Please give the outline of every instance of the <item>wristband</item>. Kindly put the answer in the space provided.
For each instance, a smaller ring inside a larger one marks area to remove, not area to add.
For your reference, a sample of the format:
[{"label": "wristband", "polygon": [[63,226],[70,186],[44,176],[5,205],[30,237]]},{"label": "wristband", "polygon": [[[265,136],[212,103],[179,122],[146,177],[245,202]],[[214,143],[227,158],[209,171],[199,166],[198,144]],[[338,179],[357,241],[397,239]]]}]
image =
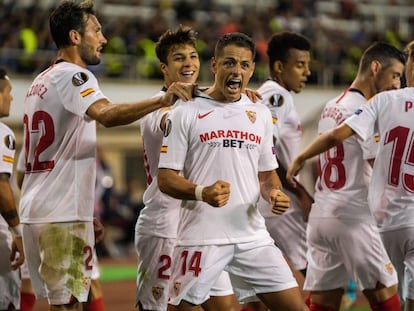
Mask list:
[{"label": "wristband", "polygon": [[10,227],[10,231],[16,236],[22,236],[22,225],[20,224],[17,225],[13,227]]},{"label": "wristband", "polygon": [[205,187],[201,185],[197,185],[195,189],[195,199],[198,201],[203,201],[202,194],[202,192],[204,188]]}]

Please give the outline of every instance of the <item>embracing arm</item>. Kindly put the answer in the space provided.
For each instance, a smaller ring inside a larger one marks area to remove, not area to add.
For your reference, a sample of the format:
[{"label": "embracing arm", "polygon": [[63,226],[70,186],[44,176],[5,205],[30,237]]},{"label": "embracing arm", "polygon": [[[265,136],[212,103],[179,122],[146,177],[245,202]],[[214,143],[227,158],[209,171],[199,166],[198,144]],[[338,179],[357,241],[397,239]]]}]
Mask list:
[{"label": "embracing arm", "polygon": [[186,101],[191,99],[193,95],[194,84],[178,82],[171,84],[166,93],[162,96],[131,103],[124,103],[114,104],[105,99],[98,100],[89,107],[87,111],[88,116],[97,121],[106,127],[110,127],[129,124],[162,107],[172,105],[178,98]]}]

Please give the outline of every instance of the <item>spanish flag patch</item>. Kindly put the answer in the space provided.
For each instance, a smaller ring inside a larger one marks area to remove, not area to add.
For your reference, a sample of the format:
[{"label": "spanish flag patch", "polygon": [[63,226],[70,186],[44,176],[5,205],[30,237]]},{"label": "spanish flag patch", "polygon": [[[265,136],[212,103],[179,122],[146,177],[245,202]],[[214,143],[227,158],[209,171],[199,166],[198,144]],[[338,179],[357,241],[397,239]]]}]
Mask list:
[{"label": "spanish flag patch", "polygon": [[81,96],[84,97],[88,96],[90,94],[95,92],[95,90],[93,88],[89,88],[85,90],[80,93]]},{"label": "spanish flag patch", "polygon": [[164,145],[162,146],[161,147],[160,152],[163,153],[167,153],[168,147],[169,146]]},{"label": "spanish flag patch", "polygon": [[14,163],[14,158],[6,155],[3,155],[2,158],[3,162],[12,163]]}]

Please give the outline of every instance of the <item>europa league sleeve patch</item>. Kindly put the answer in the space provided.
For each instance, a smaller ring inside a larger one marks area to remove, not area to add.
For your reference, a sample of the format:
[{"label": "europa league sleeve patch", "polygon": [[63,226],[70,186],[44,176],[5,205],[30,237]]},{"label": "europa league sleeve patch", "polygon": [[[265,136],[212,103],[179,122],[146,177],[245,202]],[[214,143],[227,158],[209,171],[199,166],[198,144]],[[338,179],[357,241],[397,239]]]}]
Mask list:
[{"label": "europa league sleeve patch", "polygon": [[75,86],[80,86],[88,81],[89,77],[88,76],[85,72],[79,72],[75,74],[74,74],[72,78],[72,84]]},{"label": "europa league sleeve patch", "polygon": [[171,120],[167,118],[165,122],[165,124],[163,132],[164,137],[166,137],[170,134],[172,126],[172,124]]},{"label": "europa league sleeve patch", "polygon": [[284,99],[282,95],[278,94],[274,95],[269,98],[269,102],[271,106],[280,107],[284,104]]},{"label": "europa league sleeve patch", "polygon": [[15,150],[15,140],[13,136],[11,135],[6,135],[4,138],[4,145],[10,150]]}]

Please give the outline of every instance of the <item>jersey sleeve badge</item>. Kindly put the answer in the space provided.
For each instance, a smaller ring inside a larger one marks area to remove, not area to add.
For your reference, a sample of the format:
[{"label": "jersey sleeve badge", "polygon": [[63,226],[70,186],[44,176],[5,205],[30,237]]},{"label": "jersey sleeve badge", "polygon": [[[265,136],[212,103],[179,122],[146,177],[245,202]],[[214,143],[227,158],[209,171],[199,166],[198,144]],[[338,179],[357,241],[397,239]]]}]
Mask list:
[{"label": "jersey sleeve badge", "polygon": [[77,87],[78,86],[80,86],[88,81],[89,77],[88,76],[85,72],[79,72],[75,74],[74,74],[72,78],[72,84]]},{"label": "jersey sleeve badge", "polygon": [[284,100],[283,96],[279,94],[275,94],[269,98],[269,103],[270,105],[275,107],[279,107],[283,106],[284,102]]},{"label": "jersey sleeve badge", "polygon": [[4,145],[10,150],[15,150],[15,140],[13,136],[11,135],[6,135],[4,138]]}]

